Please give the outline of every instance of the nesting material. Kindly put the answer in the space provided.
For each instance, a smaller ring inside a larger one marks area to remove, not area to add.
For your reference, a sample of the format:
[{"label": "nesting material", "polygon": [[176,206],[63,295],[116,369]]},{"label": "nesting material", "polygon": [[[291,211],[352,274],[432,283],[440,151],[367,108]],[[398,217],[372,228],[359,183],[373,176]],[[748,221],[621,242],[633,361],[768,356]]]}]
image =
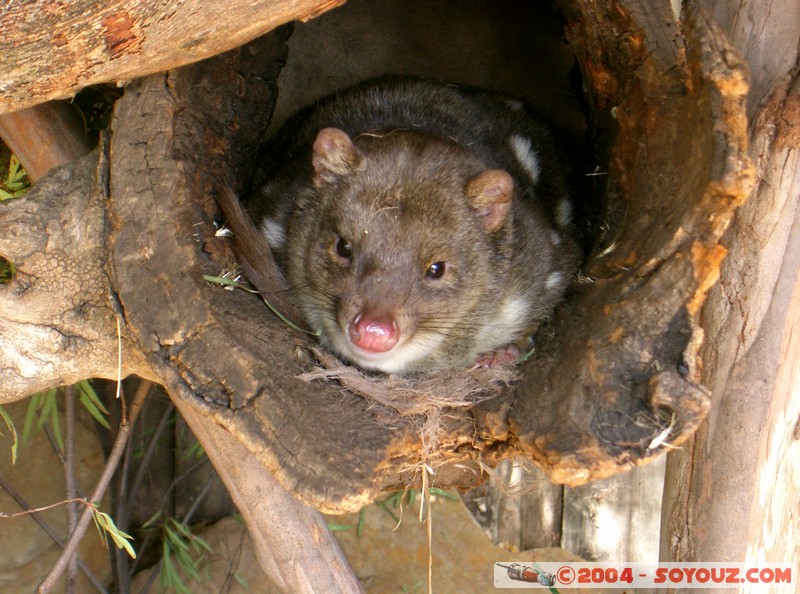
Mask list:
[{"label": "nesting material", "polygon": [[446,421],[464,417],[466,410],[478,403],[500,396],[518,377],[518,371],[510,368],[493,368],[449,369],[414,377],[406,377],[395,375],[368,375],[354,367],[346,365],[330,353],[314,347],[313,352],[319,362],[319,367],[312,371],[301,374],[298,378],[308,383],[316,380],[337,381],[346,389],[375,403],[379,408],[375,416],[381,425],[390,427],[409,420],[423,444],[421,461],[414,467],[425,466],[431,472],[439,456],[440,438],[444,432]]},{"label": "nesting material", "polygon": [[386,375],[368,375],[354,367],[346,365],[330,353],[314,348],[313,352],[320,364],[315,370],[301,374],[298,378],[306,382],[317,380],[336,380],[352,392],[391,409],[402,417],[430,414],[433,410],[450,409],[466,409],[478,403],[501,395],[518,377],[517,370],[506,368],[494,368],[450,369],[415,377],[405,377],[392,374]]}]

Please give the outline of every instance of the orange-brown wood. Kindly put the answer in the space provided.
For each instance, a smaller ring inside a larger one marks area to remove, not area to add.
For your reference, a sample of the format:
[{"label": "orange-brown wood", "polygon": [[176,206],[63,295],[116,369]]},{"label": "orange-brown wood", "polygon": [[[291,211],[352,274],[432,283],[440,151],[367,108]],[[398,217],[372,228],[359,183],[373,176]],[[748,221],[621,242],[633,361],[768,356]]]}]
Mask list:
[{"label": "orange-brown wood", "polygon": [[0,113],[17,110],[50,100],[70,97],[85,86],[112,81],[122,82],[197,61],[237,47],[289,21],[310,19],[342,3],[346,0],[228,0],[224,2],[155,0],[81,0],[59,2],[49,1],[35,3],[7,2],[0,15]]}]

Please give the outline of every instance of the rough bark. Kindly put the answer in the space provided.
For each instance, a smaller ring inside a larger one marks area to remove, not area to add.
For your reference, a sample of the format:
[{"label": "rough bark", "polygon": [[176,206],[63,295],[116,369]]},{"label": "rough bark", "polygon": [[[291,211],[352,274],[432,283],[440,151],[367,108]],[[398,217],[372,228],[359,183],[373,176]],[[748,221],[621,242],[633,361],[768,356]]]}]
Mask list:
[{"label": "rough bark", "polygon": [[[536,394],[527,401],[518,399],[509,417],[523,450],[548,469],[553,480],[573,485],[612,474],[627,465],[637,465],[661,452],[653,436],[666,427],[658,422],[658,410],[674,412],[667,441],[675,447],[701,423],[708,406],[708,393],[698,385],[702,363],[697,352],[703,338],[698,316],[706,294],[715,281],[725,252],[717,242],[752,186],[753,170],[746,152],[746,124],[744,113],[747,68],[726,45],[724,37],[703,14],[693,13],[682,28],[658,10],[596,4],[590,14],[581,3],[564,2],[568,36],[586,78],[598,150],[607,152],[607,244],[585,270],[594,282],[581,288],[559,312],[554,332],[539,343],[541,351],[518,388],[520,394]],[[625,31],[622,41],[612,31]]]},{"label": "rough bark", "polygon": [[229,0],[225,2],[158,0],[123,0],[111,3],[98,0],[80,0],[66,3],[8,3],[0,13],[0,28],[4,33],[0,41],[0,113],[17,110],[50,100],[70,97],[85,86],[114,81],[121,84],[128,80],[195,62],[242,45],[284,23],[294,20],[307,20],[341,4],[345,0]]},{"label": "rough bark", "polygon": [[[106,217],[107,161],[95,152],[78,162],[58,168],[40,181],[27,197],[0,203],[3,230],[0,234],[0,256],[15,264],[16,272],[12,283],[0,287],[0,402],[9,402],[57,385],[74,383],[88,377],[116,378],[134,372],[155,380],[138,348],[132,343],[123,324],[120,336],[117,331],[117,307],[107,270],[108,253],[104,244]],[[121,349],[123,366],[117,365]]]},{"label": "rough bark", "polygon": [[720,283],[712,289],[702,316],[708,339],[701,352],[706,364],[703,380],[715,393],[715,404],[706,423],[698,433],[692,447],[671,456],[663,512],[666,527],[662,542],[661,557],[671,560],[746,560],[751,563],[767,559],[797,567],[800,562],[800,539],[796,515],[797,486],[800,482],[800,389],[800,331],[800,213],[797,208],[800,195],[800,84],[797,73],[800,3],[790,0],[781,2],[705,3],[752,67],[754,87],[748,99],[750,151],[759,171],[757,186],[723,240],[731,252],[721,268]]},{"label": "rough bark", "polygon": [[[361,588],[320,514],[300,502],[280,486],[261,463],[228,433],[195,407],[197,400],[193,395],[188,399],[175,398],[176,405],[203,445],[240,509],[253,538],[258,559],[264,570],[282,591],[301,592],[361,592]],[[37,185],[30,198],[9,203],[10,221],[27,221],[31,227],[19,226],[17,239],[49,239],[46,245],[37,244],[39,259],[67,262],[61,281],[72,289],[55,299],[72,304],[69,297],[93,282],[103,286],[107,300],[88,301],[92,295],[82,294],[86,300],[78,308],[94,313],[94,319],[80,318],[89,325],[89,331],[78,337],[70,337],[83,347],[75,354],[85,368],[112,369],[115,365],[106,355],[114,350],[97,339],[98,330],[104,330],[106,343],[111,339],[108,323],[121,314],[116,296],[111,297],[107,273],[105,209],[109,199],[108,143],[103,143],[98,151],[79,163],[58,169]],[[246,58],[237,64],[237,52],[224,62],[227,67],[239,66],[237,71],[242,78],[275,77],[277,70],[269,57],[281,59],[283,36],[275,35],[254,44],[245,51]],[[43,149],[30,141],[39,134],[29,135],[51,110],[38,110],[29,121],[20,113],[20,123],[30,132],[19,145],[22,156],[34,151],[45,156],[38,162],[56,162],[65,155],[60,143]],[[31,326],[46,332],[49,326],[63,333],[64,319],[75,317],[71,309],[66,315],[51,311],[48,317],[40,317],[48,308],[46,303],[38,303],[36,323]],[[127,365],[114,373],[147,373],[153,371],[136,350],[131,353],[126,349],[120,354]],[[267,103],[258,107],[262,118],[268,118],[270,98],[275,96],[267,84],[248,84]],[[76,131],[57,118],[44,127],[66,141]],[[14,315],[31,303],[12,299],[9,314]],[[37,262],[19,257],[21,270],[35,271]],[[126,347],[130,344],[126,326],[122,323],[119,334]],[[241,95],[232,94],[228,101],[235,104]],[[83,187],[83,194],[75,196],[75,185]],[[81,138],[75,138],[74,147],[82,146]],[[52,270],[41,276],[52,280]],[[25,281],[20,288],[32,293]],[[59,382],[46,375],[42,381]],[[256,125],[250,131],[257,135],[260,128]],[[66,209],[53,203],[67,202]],[[57,222],[49,218],[56,215],[62,217]],[[254,63],[259,65],[257,71],[251,70]],[[32,238],[26,234],[37,229]]]}]

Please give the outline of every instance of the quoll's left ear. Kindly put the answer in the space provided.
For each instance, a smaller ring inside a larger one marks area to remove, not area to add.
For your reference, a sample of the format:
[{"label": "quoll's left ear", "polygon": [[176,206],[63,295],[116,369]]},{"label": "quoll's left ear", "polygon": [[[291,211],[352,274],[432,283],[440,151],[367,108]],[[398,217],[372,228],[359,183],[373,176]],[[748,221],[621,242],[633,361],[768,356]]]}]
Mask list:
[{"label": "quoll's left ear", "polygon": [[505,171],[497,169],[492,169],[484,172],[471,179],[466,185],[466,193],[476,213],[482,220],[487,232],[492,232],[500,228],[505,221],[510,210],[514,184],[511,175]]}]

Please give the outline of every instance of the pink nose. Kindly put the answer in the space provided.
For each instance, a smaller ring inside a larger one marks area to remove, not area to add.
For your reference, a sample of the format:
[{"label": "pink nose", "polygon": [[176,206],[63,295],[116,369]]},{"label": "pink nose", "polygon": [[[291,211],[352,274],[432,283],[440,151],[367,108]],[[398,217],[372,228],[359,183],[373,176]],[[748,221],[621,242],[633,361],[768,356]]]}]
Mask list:
[{"label": "pink nose", "polygon": [[377,353],[389,352],[397,344],[398,340],[396,324],[392,317],[384,316],[372,316],[368,314],[361,313],[352,320],[349,326],[348,332],[350,340],[354,345],[366,351]]}]

